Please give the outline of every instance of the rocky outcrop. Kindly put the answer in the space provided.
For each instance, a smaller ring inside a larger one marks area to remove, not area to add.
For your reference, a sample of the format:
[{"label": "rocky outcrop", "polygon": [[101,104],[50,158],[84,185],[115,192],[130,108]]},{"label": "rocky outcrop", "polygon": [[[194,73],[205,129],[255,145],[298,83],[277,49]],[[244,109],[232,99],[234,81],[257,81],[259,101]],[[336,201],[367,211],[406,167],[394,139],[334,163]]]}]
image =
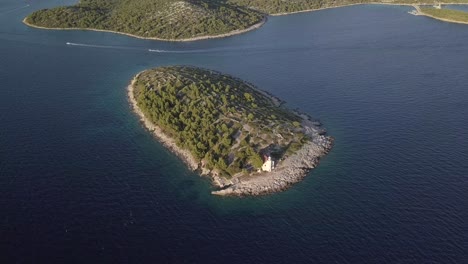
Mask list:
[{"label": "rocky outcrop", "polygon": [[313,126],[311,121],[305,120],[307,130],[312,141],[307,142],[302,148],[292,155],[280,161],[278,165],[274,171],[270,172],[255,173],[251,175],[242,176],[229,180],[229,182],[221,181],[217,186],[223,189],[213,191],[212,194],[226,196],[226,195],[243,196],[251,196],[264,195],[285,190],[295,183],[300,181],[314,168],[318,165],[320,158],[324,156],[331,150],[333,143],[333,138],[324,135],[320,135],[321,129],[317,126]]}]

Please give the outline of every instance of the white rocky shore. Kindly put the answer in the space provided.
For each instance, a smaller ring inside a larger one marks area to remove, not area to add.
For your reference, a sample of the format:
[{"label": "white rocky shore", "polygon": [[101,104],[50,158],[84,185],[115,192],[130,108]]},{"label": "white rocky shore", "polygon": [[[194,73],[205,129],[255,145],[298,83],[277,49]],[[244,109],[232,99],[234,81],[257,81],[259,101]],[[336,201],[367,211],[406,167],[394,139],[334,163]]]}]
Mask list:
[{"label": "white rocky shore", "polygon": [[284,190],[293,184],[302,180],[307,174],[311,170],[317,166],[321,157],[325,156],[330,150],[333,144],[333,138],[325,135],[325,130],[321,128],[319,122],[313,121],[306,115],[297,113],[303,118],[304,133],[310,137],[311,141],[307,142],[302,148],[292,155],[279,161],[275,169],[271,172],[255,172],[248,175],[243,175],[229,179],[218,176],[202,168],[200,162],[199,164],[189,151],[179,148],[171,137],[165,135],[163,131],[146,117],[138,106],[134,94],[134,84],[140,73],[133,78],[133,79],[127,90],[129,101],[133,110],[139,117],[144,126],[167,148],[175,154],[193,171],[199,170],[201,175],[211,176],[213,185],[219,189],[211,193],[215,195],[248,196],[264,195]]},{"label": "white rocky shore", "polygon": [[267,172],[255,173],[251,175],[242,176],[228,180],[218,177],[213,177],[214,184],[221,189],[211,192],[216,195],[253,196],[264,195],[285,190],[295,183],[300,181],[314,168],[318,165],[320,158],[326,155],[331,149],[333,145],[333,138],[323,135],[324,131],[312,121],[304,120],[304,125],[308,131],[308,133],[312,140],[306,143],[302,148],[292,155],[280,161],[275,169],[271,172]]},{"label": "white rocky shore", "polygon": [[138,73],[132,80],[131,84],[128,87],[127,92],[130,103],[133,110],[139,117],[141,121],[147,129],[151,131],[154,136],[167,148],[183,160],[186,165],[192,170],[197,170],[199,166],[198,162],[196,160],[189,151],[182,149],[178,147],[173,139],[165,134],[159,127],[154,124],[147,118],[145,116],[139,107],[138,108],[137,102],[134,96],[134,84],[141,73]]}]

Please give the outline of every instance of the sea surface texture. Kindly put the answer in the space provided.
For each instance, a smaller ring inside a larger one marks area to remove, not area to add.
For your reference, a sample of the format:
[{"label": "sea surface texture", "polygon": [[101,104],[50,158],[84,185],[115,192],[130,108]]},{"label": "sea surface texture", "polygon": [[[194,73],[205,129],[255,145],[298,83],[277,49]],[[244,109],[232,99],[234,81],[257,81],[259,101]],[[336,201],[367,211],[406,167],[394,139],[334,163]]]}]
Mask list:
[{"label": "sea surface texture", "polygon": [[[24,1],[2,0],[0,4],[0,263],[468,263],[468,26],[441,22],[425,17],[408,15],[411,7],[364,5],[270,18],[261,29],[229,38],[183,43],[148,41],[107,33],[83,31],[54,31],[29,28],[21,23],[24,16],[37,9],[74,3],[69,0]],[[212,196],[209,181],[186,169],[183,163],[159,144],[132,113],[126,95],[126,86],[135,74],[147,68],[176,64],[192,65],[213,69],[242,78],[285,100],[289,108],[298,108],[321,120],[336,141],[333,150],[304,180],[285,192],[257,198],[224,198]]]}]

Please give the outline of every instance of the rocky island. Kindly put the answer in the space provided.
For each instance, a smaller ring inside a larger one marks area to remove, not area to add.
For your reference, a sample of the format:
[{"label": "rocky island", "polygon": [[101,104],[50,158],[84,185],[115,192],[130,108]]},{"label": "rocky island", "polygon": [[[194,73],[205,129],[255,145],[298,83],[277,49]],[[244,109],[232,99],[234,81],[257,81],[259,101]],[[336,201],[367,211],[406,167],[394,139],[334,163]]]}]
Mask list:
[{"label": "rocky island", "polygon": [[212,194],[223,195],[261,195],[283,190],[302,179],[312,169],[317,166],[319,159],[331,150],[333,139],[328,136],[318,122],[304,114],[286,109],[278,98],[258,89],[253,85],[234,77],[210,70],[186,66],[170,66],[143,71],[135,76],[128,88],[128,96],[133,108],[148,129],[152,131],[159,141],[183,160],[191,170],[197,170],[200,174],[209,176],[217,190]]}]

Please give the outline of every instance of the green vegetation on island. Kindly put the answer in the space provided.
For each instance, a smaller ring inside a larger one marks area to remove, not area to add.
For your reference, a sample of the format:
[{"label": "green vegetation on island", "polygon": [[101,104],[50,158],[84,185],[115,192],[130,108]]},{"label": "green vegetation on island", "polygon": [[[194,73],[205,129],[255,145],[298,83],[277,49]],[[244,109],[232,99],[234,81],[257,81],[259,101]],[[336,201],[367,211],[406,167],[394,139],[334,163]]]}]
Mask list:
[{"label": "green vegetation on island", "polygon": [[[443,0],[439,1],[403,0],[308,0],[293,0],[289,1],[277,0],[81,0],[77,5],[36,11],[25,18],[24,22],[31,26],[55,29],[87,29],[108,31],[130,35],[135,37],[168,40],[194,40],[212,37],[228,36],[253,29],[261,25],[265,20],[266,15],[284,14],[303,11],[337,7],[356,4],[361,4],[430,5],[435,3],[446,4],[468,4],[468,0]],[[451,21],[459,21],[463,22],[467,20],[465,12],[452,10],[423,9],[426,15]]]},{"label": "green vegetation on island", "polygon": [[468,0],[443,0],[439,1],[409,0],[333,0],[292,0],[288,1],[276,0],[227,0],[228,2],[247,7],[269,14],[284,14],[309,10],[337,7],[356,4],[394,4],[396,5],[401,4],[405,5],[418,4],[424,4],[445,3],[468,4]]},{"label": "green vegetation on island", "polygon": [[328,0],[319,1],[315,0],[293,0],[289,1],[275,0],[228,0],[229,3],[234,3],[241,6],[245,6],[268,14],[272,14],[287,13],[326,8],[331,7],[336,7],[348,5],[353,4],[368,3],[371,1],[359,0],[334,0],[336,1]]},{"label": "green vegetation on island", "polygon": [[468,12],[457,10],[441,8],[425,7],[421,7],[419,12],[423,15],[429,16],[433,18],[445,21],[452,22],[460,23],[464,23],[468,24]]},{"label": "green vegetation on island", "polygon": [[278,159],[297,152],[310,138],[304,134],[303,119],[293,112],[282,107],[277,99],[247,83],[233,77],[209,70],[185,66],[172,66],[153,69],[142,72],[135,79],[132,85],[133,89],[133,96],[139,109],[143,112],[144,116],[160,128],[165,135],[173,139],[179,148],[190,152],[197,162],[201,164],[201,168],[222,176],[233,176],[239,173],[244,174],[252,172],[262,167],[264,153]]},{"label": "green vegetation on island", "polygon": [[173,40],[192,38],[203,36],[213,36],[225,34],[237,30],[244,30],[264,20],[264,14],[254,10],[220,1],[210,1],[196,0],[192,1],[164,0],[81,0],[78,4],[73,6],[52,8],[36,11],[24,19],[27,24],[38,27],[72,29],[72,28],[105,30],[123,33],[145,38],[155,38]]}]

